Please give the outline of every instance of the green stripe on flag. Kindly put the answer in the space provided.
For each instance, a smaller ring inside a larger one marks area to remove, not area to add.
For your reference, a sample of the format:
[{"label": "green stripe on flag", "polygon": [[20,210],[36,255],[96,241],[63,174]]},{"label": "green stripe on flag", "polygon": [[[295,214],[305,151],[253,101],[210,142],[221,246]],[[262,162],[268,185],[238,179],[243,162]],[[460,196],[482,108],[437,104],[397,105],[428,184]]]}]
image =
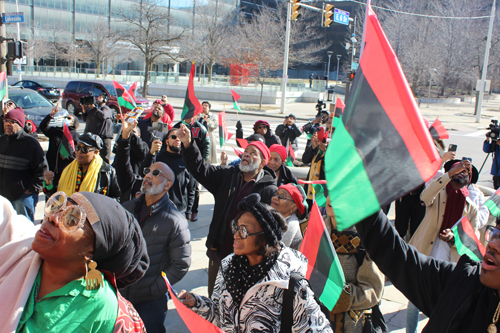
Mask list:
[{"label": "green stripe on flag", "polygon": [[[380,205],[367,173],[362,159],[357,151],[354,141],[345,128],[341,120],[333,135],[332,142],[339,143],[334,145],[329,145],[325,158],[325,171],[330,198],[338,226],[337,230],[343,230],[351,226],[345,221],[359,221],[376,212],[380,209]],[[346,178],[351,180],[349,182],[341,181]]]},{"label": "green stripe on flag", "polygon": [[330,272],[322,293],[318,298],[330,311],[334,308],[342,292],[345,281],[344,274],[340,263],[336,254],[335,258],[330,267]]},{"label": "green stripe on flag", "polygon": [[118,97],[118,102],[120,106],[126,108],[130,110],[134,110],[135,109],[135,105],[129,102],[122,97]]},{"label": "green stripe on flag", "polygon": [[64,146],[65,145],[61,144],[59,153],[61,154],[61,155],[64,159],[70,156],[70,154]]},{"label": "green stripe on flag", "polygon": [[233,108],[237,110],[238,112],[242,112],[239,106],[236,101],[233,101]]},{"label": "green stripe on flag", "polygon": [[464,255],[465,254],[469,256],[472,260],[476,261],[480,261],[483,259],[478,258],[476,254],[473,251],[463,244],[459,236],[458,228],[458,224],[452,228],[452,232],[453,232],[455,236],[454,238],[457,251],[460,255]]},{"label": "green stripe on flag", "polygon": [[313,184],[313,186],[315,190],[315,200],[318,206],[321,207],[326,207],[326,203],[325,186],[327,185],[321,184]]},{"label": "green stripe on flag", "polygon": [[495,193],[483,204],[487,207],[491,214],[497,217],[500,215],[500,209],[497,202],[500,200],[499,196]]}]

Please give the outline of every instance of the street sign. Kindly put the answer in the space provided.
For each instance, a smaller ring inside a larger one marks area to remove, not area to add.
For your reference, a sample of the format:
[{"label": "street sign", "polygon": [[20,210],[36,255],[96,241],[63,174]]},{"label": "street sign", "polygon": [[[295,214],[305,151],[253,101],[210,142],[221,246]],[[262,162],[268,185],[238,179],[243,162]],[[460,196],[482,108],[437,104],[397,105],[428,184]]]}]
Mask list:
[{"label": "street sign", "polygon": [[353,70],[357,70],[358,68],[358,64],[354,62],[352,62],[351,65],[351,69]]},{"label": "street sign", "polygon": [[[490,85],[491,81],[489,80],[485,80],[484,86],[484,90],[485,92],[489,92],[490,88]],[[481,90],[480,86],[481,87],[482,80],[477,80],[475,89],[476,91],[480,91]]]},{"label": "street sign", "polygon": [[2,13],[2,22],[5,23],[20,23],[24,22],[24,13],[22,12],[14,12],[10,13]]},{"label": "street sign", "polygon": [[350,24],[349,23],[349,12],[341,10],[337,8],[335,8],[334,13],[334,22],[346,25]]},{"label": "street sign", "polygon": [[28,57],[24,56],[21,58],[14,59],[13,63],[17,65],[17,64],[22,65],[26,65],[27,63],[27,58]]}]

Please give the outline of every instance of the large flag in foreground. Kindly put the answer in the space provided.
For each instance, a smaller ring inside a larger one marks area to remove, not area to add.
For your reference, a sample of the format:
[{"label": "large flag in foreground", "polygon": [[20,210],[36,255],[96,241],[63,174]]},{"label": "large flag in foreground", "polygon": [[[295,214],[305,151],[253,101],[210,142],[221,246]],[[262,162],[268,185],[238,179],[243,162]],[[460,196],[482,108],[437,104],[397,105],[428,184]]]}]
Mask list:
[{"label": "large flag in foreground", "polygon": [[126,89],[120,84],[113,80],[113,84],[116,91],[117,97],[117,99],[119,106],[125,108],[129,110],[133,110],[137,107],[134,99]]},{"label": "large flag in foreground", "polygon": [[490,196],[490,198],[483,204],[487,207],[491,214],[497,217],[500,215],[500,189],[498,189],[495,193]]},{"label": "large flag in foreground", "polygon": [[479,240],[476,235],[467,217],[463,216],[455,225],[452,229],[454,235],[457,252],[461,255],[467,254],[472,260],[478,261],[482,261],[485,253],[485,248]]},{"label": "large flag in foreground", "polygon": [[382,207],[407,193],[432,177],[441,166],[441,160],[421,116],[400,65],[371,7],[367,5],[367,13],[365,22],[364,51],[361,56],[359,68],[356,74],[343,115],[334,133],[325,157],[325,170],[329,194],[338,225],[338,230],[342,230],[378,211]]},{"label": "large flag in foreground", "polygon": [[187,90],[186,92],[184,105],[182,111],[181,120],[190,119],[194,117],[202,112],[202,107],[198,99],[196,98],[194,90],[194,80],[195,62],[193,61],[191,67]]},{"label": "large flag in foreground", "polygon": [[430,127],[429,130],[433,139],[449,139],[449,134],[442,123],[437,117],[436,119]]},{"label": "large flag in foreground", "polygon": [[345,279],[344,274],[322,217],[316,202],[313,202],[310,218],[308,224],[300,250],[306,257],[308,261],[306,277],[309,281],[314,292],[320,301],[331,311],[337,302],[345,283]]},{"label": "large flag in foreground", "polygon": [[66,123],[63,120],[63,135],[61,138],[61,142],[59,152],[63,158],[66,158],[70,156],[74,156],[75,152],[75,147],[73,138],[69,129]]},{"label": "large flag in foreground", "polygon": [[228,132],[225,122],[225,111],[218,113],[219,133],[219,137],[220,147],[222,148],[225,144],[232,136],[232,134]]},{"label": "large flag in foreground", "polygon": [[168,288],[168,291],[178,313],[182,319],[189,330],[193,333],[197,332],[212,333],[224,333],[224,331],[194,312],[190,309],[185,306],[177,297],[164,273],[162,272],[165,282]]}]

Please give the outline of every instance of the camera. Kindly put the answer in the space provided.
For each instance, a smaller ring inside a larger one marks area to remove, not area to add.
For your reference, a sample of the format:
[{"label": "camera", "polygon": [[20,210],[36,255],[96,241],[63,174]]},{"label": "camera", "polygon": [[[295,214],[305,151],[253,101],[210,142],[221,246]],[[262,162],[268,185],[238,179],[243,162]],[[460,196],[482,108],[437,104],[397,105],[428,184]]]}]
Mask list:
[{"label": "camera", "polygon": [[318,100],[318,101],[315,107],[318,112],[318,115],[325,107],[326,109],[326,103],[322,100]]},{"label": "camera", "polygon": [[500,133],[500,127],[497,119],[492,119],[489,125],[490,126],[485,129],[489,130],[489,139],[490,137],[492,141],[496,141],[499,139]]},{"label": "camera", "polygon": [[81,105],[87,105],[96,104],[95,101],[95,99],[93,93],[90,93],[90,95],[82,97],[79,100]]}]

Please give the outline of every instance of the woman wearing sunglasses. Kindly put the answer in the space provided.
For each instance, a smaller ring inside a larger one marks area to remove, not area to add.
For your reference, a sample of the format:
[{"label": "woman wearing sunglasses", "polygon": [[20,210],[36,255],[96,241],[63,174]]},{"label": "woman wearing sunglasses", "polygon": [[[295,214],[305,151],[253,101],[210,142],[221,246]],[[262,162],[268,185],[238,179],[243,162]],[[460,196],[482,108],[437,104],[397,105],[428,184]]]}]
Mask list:
[{"label": "woman wearing sunglasses", "polygon": [[400,236],[387,217],[383,212],[379,212],[356,224],[356,229],[367,252],[380,269],[390,280],[396,288],[400,291],[419,309],[430,318],[422,332],[497,332],[500,327],[500,220],[496,220],[496,227],[489,228],[485,234],[485,238],[488,242],[483,261],[479,262],[471,259],[466,255],[462,255],[456,263],[432,258],[418,252],[413,246],[409,246]]},{"label": "woman wearing sunglasses", "polygon": [[45,195],[49,196],[57,191],[63,191],[68,196],[74,193],[85,191],[97,193],[119,200],[121,193],[117,178],[115,169],[101,158],[99,152],[103,144],[102,140],[99,136],[89,133],[85,133],[79,137],[77,142],[75,142],[75,159],[63,171],[56,188],[53,182],[54,176],[53,172],[44,172],[45,181],[44,188]]},{"label": "woman wearing sunglasses", "polygon": [[299,250],[303,238],[300,228],[300,220],[303,220],[306,216],[308,209],[308,205],[306,201],[306,195],[301,185],[287,184],[279,186],[277,193],[272,197],[271,206],[279,211],[283,216],[287,222],[287,231],[284,233],[282,242],[287,246],[297,250]]},{"label": "woman wearing sunglasses", "polygon": [[[234,236],[234,253],[222,260],[211,299],[184,291],[179,292],[179,297],[184,304],[226,332],[280,332],[282,324],[292,323],[292,332],[332,332],[327,319],[316,302],[313,293],[304,277],[307,269],[306,259],[302,254],[283,245],[281,241],[283,230],[286,230],[286,223],[279,212],[271,207],[261,204],[259,194],[250,194],[239,203],[238,208],[241,213],[231,222],[231,229]],[[285,289],[290,288],[289,283],[292,274],[297,274],[302,277],[293,288],[295,292],[290,313],[282,313],[282,306]]]},{"label": "woman wearing sunglasses", "polygon": [[272,146],[274,144],[281,144],[281,141],[279,137],[273,133],[272,129],[270,129],[270,125],[267,121],[263,120],[257,120],[253,126],[254,134],[258,134],[262,135],[265,139],[265,143],[268,148]]},{"label": "woman wearing sunglasses", "polygon": [[118,289],[133,283],[143,276],[149,264],[145,242],[137,221],[116,201],[94,193],[80,192],[67,197],[64,192],[56,192],[46,203],[45,216],[41,225],[35,226],[24,217],[16,214],[8,201],[0,196],[0,253],[0,297],[3,301],[0,317],[3,332],[109,332],[118,331],[127,332],[128,327],[136,327],[138,332],[144,329],[141,321],[131,304],[120,296]]}]

